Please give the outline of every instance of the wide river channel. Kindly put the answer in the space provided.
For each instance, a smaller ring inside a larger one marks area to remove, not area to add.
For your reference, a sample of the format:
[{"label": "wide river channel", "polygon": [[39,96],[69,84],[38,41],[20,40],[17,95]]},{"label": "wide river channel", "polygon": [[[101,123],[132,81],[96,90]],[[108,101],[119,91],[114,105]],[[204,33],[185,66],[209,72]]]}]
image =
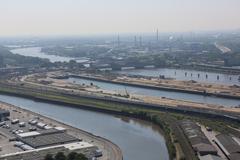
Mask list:
[{"label": "wide river channel", "polygon": [[79,63],[87,62],[89,59],[85,57],[79,58],[66,57],[54,55],[50,55],[43,52],[41,52],[41,47],[30,47],[26,48],[19,48],[11,50],[12,53],[15,54],[21,55],[24,56],[32,57],[36,57],[44,59],[49,59],[49,61],[54,63],[55,62],[69,62],[70,60],[74,60]]},{"label": "wide river channel", "polygon": [[[215,83],[231,85],[240,85],[239,76],[239,75],[226,74],[207,72],[191,70],[177,69],[166,68],[162,68],[160,69],[149,69],[129,70],[119,71],[116,73],[135,75],[152,76],[157,77],[161,75],[163,75],[167,78],[172,78],[178,80],[193,80],[201,82]],[[87,62],[89,59],[86,57],[75,58],[71,57],[66,57],[54,55],[50,55],[41,51],[41,47],[30,47],[26,48],[19,48],[11,50],[12,53],[21,55],[26,56],[36,57],[48,59],[52,62],[59,62],[57,61],[64,62],[68,62],[71,60],[75,60],[80,63]]]},{"label": "wide river channel", "polygon": [[[32,100],[10,96],[0,95],[0,100],[44,115],[66,123],[73,126],[90,132],[96,135],[104,137],[114,142],[122,149],[125,160],[169,160],[164,138],[158,128],[150,123],[122,117],[117,117],[110,115],[73,108],[66,106],[55,105],[41,102],[36,102]],[[240,106],[240,100],[227,99],[221,98],[198,95],[183,93],[156,90],[122,85],[82,79],[71,78],[67,80],[71,83],[86,84],[93,83],[103,89],[119,92],[126,92],[138,94],[177,99],[203,103],[223,105],[228,107],[233,106]],[[160,75],[164,75],[165,77],[172,78],[179,80],[193,80],[201,82],[215,83],[231,85],[240,85],[239,79],[239,75],[233,75],[216,73],[195,71],[178,69],[150,69],[121,71],[117,73],[136,75],[153,76],[157,77]],[[24,48],[11,50],[14,54],[18,54],[22,55],[49,59],[51,62],[62,61],[68,61],[72,59],[68,57],[61,57],[42,53],[40,47],[35,47],[33,48]],[[88,60],[83,58],[78,60],[83,63]]]},{"label": "wide river channel", "polygon": [[118,117],[111,115],[96,112],[88,111],[80,109],[67,106],[56,105],[47,103],[39,102],[23,98],[16,97],[12,96],[0,95],[0,101],[15,105],[28,110],[38,113],[81,129],[92,133],[98,136],[106,138],[110,140],[119,146],[123,152],[124,160],[169,160],[168,153],[165,143],[164,137],[158,127],[147,122],[129,118],[123,117]]}]

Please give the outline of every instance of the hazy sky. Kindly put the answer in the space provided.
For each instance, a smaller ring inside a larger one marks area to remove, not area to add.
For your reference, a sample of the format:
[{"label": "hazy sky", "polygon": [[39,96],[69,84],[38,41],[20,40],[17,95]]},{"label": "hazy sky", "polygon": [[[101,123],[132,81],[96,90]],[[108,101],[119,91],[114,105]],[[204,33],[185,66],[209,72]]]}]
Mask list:
[{"label": "hazy sky", "polygon": [[141,32],[151,32],[158,28],[160,32],[174,32],[185,31],[208,30],[215,30],[236,29],[240,29],[240,0],[0,0],[0,36],[11,35],[44,35],[53,34],[68,35],[95,34]]}]

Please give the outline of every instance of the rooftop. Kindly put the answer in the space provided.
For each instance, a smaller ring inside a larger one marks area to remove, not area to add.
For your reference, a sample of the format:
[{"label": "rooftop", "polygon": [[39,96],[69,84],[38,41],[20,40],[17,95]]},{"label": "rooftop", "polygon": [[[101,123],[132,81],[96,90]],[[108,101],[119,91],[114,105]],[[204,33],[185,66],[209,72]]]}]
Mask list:
[{"label": "rooftop", "polygon": [[21,140],[23,142],[34,148],[39,148],[46,147],[54,145],[65,144],[65,143],[76,142],[80,140],[66,133],[51,133],[53,134],[40,135],[42,134],[38,135],[29,137],[22,137]]},{"label": "rooftop", "polygon": [[[240,146],[231,136],[223,134],[220,134],[215,137],[218,139],[218,140],[222,145],[230,154],[235,153],[240,153]],[[240,157],[239,158],[240,160]]]},{"label": "rooftop", "polygon": [[200,156],[200,160],[223,160],[223,159],[217,156],[213,155],[206,155],[204,156]]},{"label": "rooftop", "polygon": [[77,142],[75,143],[65,144],[64,147],[70,150],[77,150],[85,148],[94,147],[92,144],[85,142]]}]

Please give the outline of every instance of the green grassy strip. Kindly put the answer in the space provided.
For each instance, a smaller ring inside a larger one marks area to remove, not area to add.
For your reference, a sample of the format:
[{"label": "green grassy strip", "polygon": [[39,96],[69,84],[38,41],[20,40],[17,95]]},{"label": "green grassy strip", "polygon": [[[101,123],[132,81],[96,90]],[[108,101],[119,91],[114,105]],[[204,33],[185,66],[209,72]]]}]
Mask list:
[{"label": "green grassy strip", "polygon": [[[99,109],[103,109],[105,110],[117,112],[121,114],[126,114],[131,116],[131,115],[137,118],[141,118],[142,119],[151,121],[151,118],[147,117],[147,114],[151,116],[153,115],[158,117],[158,120],[153,122],[158,125],[159,125],[162,130],[163,130],[166,141],[166,143],[170,157],[171,157],[172,160],[176,155],[174,146],[171,142],[170,131],[169,124],[159,119],[162,119],[161,117],[165,117],[163,119],[167,119],[166,118],[162,112],[140,108],[133,106],[117,103],[91,99],[79,97],[79,98],[68,96],[63,96],[59,94],[47,93],[49,94],[43,93],[29,92],[21,90],[17,90],[9,88],[1,87],[0,89],[0,93],[9,94],[15,94],[21,96],[26,96],[31,98],[35,98],[43,100],[48,100],[52,101],[52,100],[69,104],[82,106],[82,105],[86,106],[90,106]],[[141,113],[148,113],[142,117]]]},{"label": "green grassy strip", "polygon": [[[179,132],[174,125],[177,121],[185,119],[190,119],[192,120],[213,128],[214,130],[225,133],[226,132],[231,133],[232,129],[229,129],[228,125],[236,128],[239,125],[226,121],[222,120],[218,120],[214,121],[211,119],[199,117],[193,117],[189,115],[185,115],[177,113],[168,113],[150,109],[143,108],[139,108],[135,106],[112,102],[100,100],[90,99],[81,97],[65,96],[58,94],[54,92],[42,93],[32,91],[28,91],[21,89],[15,89],[9,88],[2,86],[0,89],[0,93],[9,94],[14,94],[20,96],[25,96],[31,98],[36,98],[40,100],[43,100],[59,102],[64,102],[62,103],[78,106],[85,106],[85,109],[93,108],[108,111],[114,111],[114,113],[117,113],[138,118],[152,122],[157,125],[163,130],[170,158],[170,159],[174,159],[176,155],[176,151],[170,135],[174,135],[175,140],[181,143],[181,147],[185,150],[191,148],[186,142],[182,142],[183,137],[179,135]],[[186,159],[191,159],[195,160],[197,158],[193,154],[187,156]]]}]

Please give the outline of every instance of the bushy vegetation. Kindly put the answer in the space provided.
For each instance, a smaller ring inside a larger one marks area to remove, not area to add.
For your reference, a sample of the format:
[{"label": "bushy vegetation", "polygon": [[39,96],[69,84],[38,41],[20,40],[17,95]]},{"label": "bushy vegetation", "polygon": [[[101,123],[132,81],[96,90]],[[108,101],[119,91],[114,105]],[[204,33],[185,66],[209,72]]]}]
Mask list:
[{"label": "bushy vegetation", "polygon": [[58,152],[54,157],[52,154],[48,154],[46,155],[44,160],[88,160],[88,158],[87,158],[82,154],[74,152],[72,152],[67,155],[66,155],[62,152]]},{"label": "bushy vegetation", "polygon": [[98,55],[101,54],[106,53],[109,49],[105,47],[93,46],[86,46],[84,45],[76,46],[72,48],[67,48],[60,46],[56,45],[58,46],[50,47],[46,47],[42,48],[42,52],[44,52],[51,55],[55,55],[71,57],[85,57],[94,58]]},{"label": "bushy vegetation", "polygon": [[44,66],[44,67],[49,65],[50,64],[49,60],[45,59],[43,59],[32,57],[28,57],[15,54],[12,53],[5,48],[0,46],[0,67],[5,67],[7,65],[15,66],[28,67],[33,66],[37,66],[41,67]]}]

